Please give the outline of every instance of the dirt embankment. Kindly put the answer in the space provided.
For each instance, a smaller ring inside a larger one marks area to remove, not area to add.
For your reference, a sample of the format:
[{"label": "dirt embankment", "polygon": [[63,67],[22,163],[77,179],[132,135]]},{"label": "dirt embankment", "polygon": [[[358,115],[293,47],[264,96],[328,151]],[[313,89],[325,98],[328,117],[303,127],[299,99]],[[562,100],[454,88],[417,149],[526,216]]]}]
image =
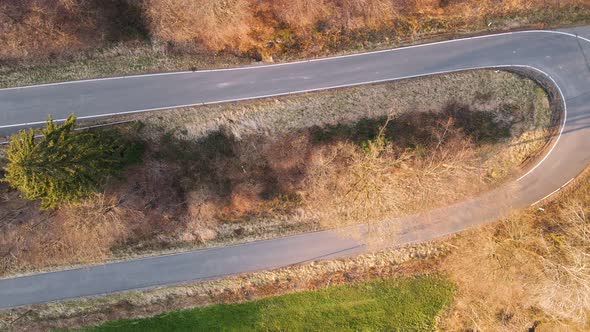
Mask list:
[{"label": "dirt embankment", "polygon": [[140,122],[120,128],[126,135],[145,144],[146,150],[142,163],[131,168],[119,179],[113,179],[102,192],[80,204],[64,206],[54,211],[39,212],[37,204],[19,199],[17,192],[3,188],[0,211],[4,236],[0,240],[0,268],[3,275],[51,267],[104,261],[110,259],[266,238],[404,215],[452,203],[498,185],[517,172],[520,166],[543,147],[552,124],[550,109],[545,91],[531,81],[506,72],[476,71],[264,100],[166,111],[142,118]]}]

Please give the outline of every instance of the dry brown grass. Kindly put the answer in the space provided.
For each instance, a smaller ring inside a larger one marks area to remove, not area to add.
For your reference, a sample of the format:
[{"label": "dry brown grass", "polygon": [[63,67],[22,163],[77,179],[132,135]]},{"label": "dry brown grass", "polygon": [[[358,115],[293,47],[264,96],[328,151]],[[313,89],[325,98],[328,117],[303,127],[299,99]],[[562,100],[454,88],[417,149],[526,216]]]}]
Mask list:
[{"label": "dry brown grass", "polygon": [[590,261],[588,256],[590,223],[587,214],[590,183],[586,174],[580,181],[578,188],[569,193],[565,199],[547,206],[542,210],[530,210],[516,213],[496,224],[462,234],[448,243],[455,248],[442,262],[441,267],[459,287],[453,307],[443,321],[444,330],[504,331],[525,330],[536,325],[540,331],[585,331],[589,328],[590,296],[590,274],[588,268]]},{"label": "dry brown grass", "polygon": [[[540,275],[535,274],[538,270],[537,263],[527,252],[518,250],[518,244],[513,241],[530,241],[533,246],[536,238],[526,223],[506,221],[497,231],[495,227],[490,227],[471,231],[460,238],[464,241],[457,244],[457,248],[443,263],[444,269],[458,286],[458,291],[452,309],[443,325],[445,330],[454,330],[459,331],[471,328],[475,331],[500,330],[508,331],[521,330],[531,327],[533,322],[527,313],[533,304],[531,298],[527,296],[532,286],[540,283]],[[503,232],[506,237],[500,240],[496,239],[496,231]]]},{"label": "dry brown grass", "polygon": [[197,1],[188,6],[181,0],[145,0],[143,5],[152,35],[161,40],[184,43],[191,42],[216,50],[230,49],[240,51],[255,52],[262,55],[269,55],[296,52],[313,53],[326,48],[333,48],[336,44],[363,41],[354,41],[354,34],[383,34],[382,39],[411,37],[434,29],[440,30],[482,25],[482,18],[488,17],[490,22],[496,17],[566,6],[580,6],[588,3],[580,0],[560,1],[556,0],[544,1],[507,0],[499,1],[454,1],[422,0],[408,1],[386,0],[323,0],[319,1],[299,0],[286,1],[282,0],[265,1],[249,0],[238,0],[219,2]]},{"label": "dry brown grass", "polygon": [[0,239],[0,270],[2,274],[32,271],[42,268],[98,262],[112,258],[113,251],[120,247],[128,249],[147,239],[151,239],[163,246],[170,241],[168,237],[174,230],[179,228],[177,217],[184,214],[184,207],[179,204],[182,198],[175,188],[175,179],[166,173],[169,169],[156,162],[151,162],[140,167],[133,167],[125,172],[126,182],[116,181],[103,193],[98,194],[77,204],[65,205],[54,211],[40,211],[36,202],[28,202],[18,197],[17,193],[3,186],[2,191],[6,194],[0,206],[0,211],[14,214],[11,218],[2,219],[3,235]]},{"label": "dry brown grass", "polygon": [[165,0],[146,0],[142,4],[151,34],[156,39],[184,44],[189,43],[195,43],[214,50],[227,49],[248,49],[254,42],[249,34],[254,24],[254,15],[247,0],[212,1],[208,0],[187,1]]},{"label": "dry brown grass", "polygon": [[[556,16],[547,14],[565,7],[568,11],[588,5],[588,0],[487,0],[483,1],[461,0],[415,0],[409,1],[387,0],[274,0],[270,1],[248,0],[213,1],[209,0],[186,1],[179,0],[6,0],[0,4],[0,59],[4,60],[36,57],[57,56],[83,50],[99,48],[129,40],[145,44],[149,36],[153,44],[167,43],[174,52],[190,53],[199,50],[219,51],[226,50],[250,57],[281,56],[319,54],[376,43],[412,38],[422,34],[467,30],[480,31],[511,16],[523,16],[522,20],[508,25],[542,24]],[[538,11],[544,13],[536,17]]]},{"label": "dry brown grass", "polygon": [[[100,32],[96,30],[96,18],[91,15],[84,15],[81,4],[67,0],[45,1],[33,1],[7,0],[0,3],[0,56],[5,57],[20,57],[36,51],[49,52],[69,47],[80,47],[85,44],[89,45],[92,39],[100,40]],[[76,24],[80,24],[81,34],[74,33]]]},{"label": "dry brown grass", "polygon": [[0,59],[5,60],[44,56],[53,56],[78,50],[91,49],[103,46],[112,41],[120,41],[130,38],[137,38],[137,28],[141,29],[138,22],[137,12],[125,0],[108,0],[104,1],[82,0],[5,0],[0,3]]},{"label": "dry brown grass", "polygon": [[227,49],[241,51],[255,50],[263,54],[268,54],[267,44],[280,34],[279,30],[287,31],[280,27],[289,26],[295,33],[310,37],[314,29],[321,30],[328,26],[339,29],[377,28],[391,23],[395,15],[394,2],[387,0],[334,0],[311,1],[307,0],[287,1],[282,0],[272,1],[237,0],[218,2],[206,0],[194,1],[189,3],[179,0],[147,0],[142,3],[152,36],[161,40],[184,44],[195,43],[213,50],[222,50]]}]

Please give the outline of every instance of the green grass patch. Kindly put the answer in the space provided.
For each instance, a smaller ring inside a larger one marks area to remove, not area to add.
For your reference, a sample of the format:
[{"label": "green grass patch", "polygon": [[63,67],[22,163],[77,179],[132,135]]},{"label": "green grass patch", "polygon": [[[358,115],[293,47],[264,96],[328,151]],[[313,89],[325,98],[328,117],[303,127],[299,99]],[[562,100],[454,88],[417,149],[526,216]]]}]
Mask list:
[{"label": "green grass patch", "polygon": [[174,311],[143,319],[113,321],[100,326],[85,328],[81,331],[285,331],[426,331],[435,330],[436,317],[451,301],[455,289],[451,282],[436,275],[429,275],[411,278],[380,280],[350,285],[333,286],[321,290],[301,292],[262,299],[243,303],[214,305],[187,310]]}]

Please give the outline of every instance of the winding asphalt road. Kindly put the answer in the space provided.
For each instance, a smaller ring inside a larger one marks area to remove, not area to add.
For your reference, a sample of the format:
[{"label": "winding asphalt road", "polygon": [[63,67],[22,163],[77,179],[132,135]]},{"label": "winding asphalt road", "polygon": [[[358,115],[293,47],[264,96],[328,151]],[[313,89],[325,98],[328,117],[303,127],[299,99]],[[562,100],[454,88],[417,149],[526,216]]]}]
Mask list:
[{"label": "winding asphalt road", "polygon": [[70,82],[18,88],[0,89],[0,133],[7,133],[43,122],[48,114],[61,119],[73,112],[80,118],[100,117],[115,113],[127,113],[189,105],[223,102],[288,94],[477,68],[506,67],[526,68],[539,74],[557,90],[565,111],[558,132],[547,155],[515,182],[471,200],[406,218],[387,220],[371,226],[359,226],[352,237],[339,231],[325,231],[250,243],[105,264],[75,269],[0,279],[0,308],[10,307],[161,285],[214,278],[230,274],[280,267],[321,258],[336,257],[359,253],[375,247],[398,245],[428,240],[494,220],[510,210],[536,204],[568,183],[588,165],[590,158],[590,26],[562,31],[526,31],[469,38],[355,55],[281,64],[206,71],[173,73]]}]

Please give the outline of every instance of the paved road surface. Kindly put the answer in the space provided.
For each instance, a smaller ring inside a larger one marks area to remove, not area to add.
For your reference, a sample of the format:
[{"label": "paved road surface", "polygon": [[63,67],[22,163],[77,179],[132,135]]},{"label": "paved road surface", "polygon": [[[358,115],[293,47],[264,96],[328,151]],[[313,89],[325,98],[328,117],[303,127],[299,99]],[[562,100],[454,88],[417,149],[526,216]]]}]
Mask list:
[{"label": "paved road surface", "polygon": [[7,133],[42,122],[49,113],[59,119],[73,112],[80,118],[104,116],[110,113],[133,112],[185,105],[219,102],[293,93],[475,68],[514,66],[538,71],[559,88],[566,110],[562,127],[546,157],[515,182],[475,199],[444,208],[405,218],[388,220],[370,227],[369,233],[363,225],[358,230],[358,236],[350,237],[335,231],[325,231],[245,244],[107,264],[0,280],[0,308],[9,307],[160,285],[213,278],[225,275],[278,267],[326,257],[337,257],[361,252],[372,246],[388,246],[428,240],[496,219],[508,210],[533,204],[562,187],[583,170],[590,160],[590,69],[587,58],[590,54],[590,27],[581,27],[563,32],[534,31],[492,35],[363,54],[276,65],[248,67],[235,69],[179,73],[84,81],[0,90],[0,131]]}]

